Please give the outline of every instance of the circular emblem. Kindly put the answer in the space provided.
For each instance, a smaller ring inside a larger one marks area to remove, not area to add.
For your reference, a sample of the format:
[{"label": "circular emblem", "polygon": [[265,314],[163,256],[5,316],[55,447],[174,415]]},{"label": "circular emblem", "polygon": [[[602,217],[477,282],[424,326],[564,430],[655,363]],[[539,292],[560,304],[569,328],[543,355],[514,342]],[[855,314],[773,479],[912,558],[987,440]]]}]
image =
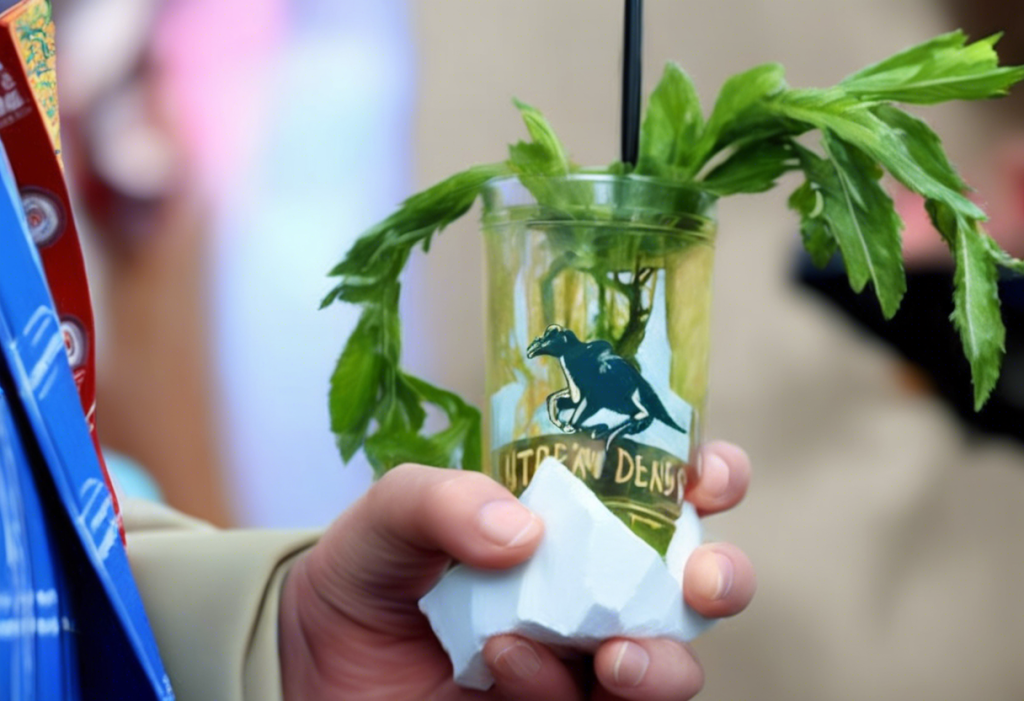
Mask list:
[{"label": "circular emblem", "polygon": [[82,325],[75,319],[68,317],[61,319],[61,328],[64,340],[65,348],[72,369],[76,369],[82,365],[86,358],[87,345],[86,332]]},{"label": "circular emblem", "polygon": [[63,232],[65,227],[65,219],[63,209],[59,201],[52,194],[42,190],[33,188],[26,188],[21,192],[23,205],[30,235],[37,247],[48,246],[57,240]]}]

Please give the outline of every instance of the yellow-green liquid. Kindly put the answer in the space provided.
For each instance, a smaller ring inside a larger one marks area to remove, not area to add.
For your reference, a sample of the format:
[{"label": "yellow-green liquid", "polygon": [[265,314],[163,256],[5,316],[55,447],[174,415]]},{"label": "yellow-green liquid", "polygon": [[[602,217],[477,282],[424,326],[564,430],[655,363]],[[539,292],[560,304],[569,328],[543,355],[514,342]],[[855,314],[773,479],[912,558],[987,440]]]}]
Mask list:
[{"label": "yellow-green liquid", "polygon": [[[672,535],[696,456],[707,390],[713,238],[707,228],[692,233],[661,227],[603,222],[549,222],[523,217],[485,225],[488,284],[488,329],[487,388],[489,416],[484,432],[489,441],[484,457],[490,474],[518,494],[527,486],[534,471],[546,456],[556,457],[587,484],[636,533],[663,554]],[[582,432],[567,433],[553,429],[544,409],[549,395],[567,387],[566,374],[556,357],[527,358],[527,345],[553,324],[572,330],[584,342],[602,339],[611,342],[621,356],[636,364],[643,378],[668,389],[694,409],[689,429],[672,450],[646,445],[626,434],[609,445]],[[517,395],[513,412],[505,401],[498,417],[493,408],[495,394]],[[636,350],[646,343],[647,358],[653,348],[660,353],[658,362],[645,364],[645,354]]]}]

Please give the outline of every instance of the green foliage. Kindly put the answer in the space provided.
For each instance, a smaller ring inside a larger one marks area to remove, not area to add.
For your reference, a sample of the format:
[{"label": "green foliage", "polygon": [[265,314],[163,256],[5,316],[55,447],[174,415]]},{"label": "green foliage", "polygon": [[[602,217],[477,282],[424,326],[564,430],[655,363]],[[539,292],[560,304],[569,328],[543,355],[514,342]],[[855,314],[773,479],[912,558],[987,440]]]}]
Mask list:
[{"label": "green foliage", "polygon": [[952,191],[963,193],[969,189],[957,172],[954,166],[950,163],[939,138],[924,121],[890,105],[882,104],[872,109],[873,114],[890,127],[897,138],[902,141],[911,159],[919,165],[932,179]]},{"label": "green foliage", "polygon": [[784,68],[780,65],[772,63],[761,65],[727,79],[720,91],[709,119],[694,149],[695,155],[688,173],[692,176],[714,156],[727,146],[737,147],[763,139],[772,139],[791,130],[783,118],[765,111],[765,105],[770,99],[785,92]]},{"label": "green foliage", "polygon": [[[798,147],[805,183],[790,197],[790,206],[800,214],[803,243],[816,264],[824,265],[839,248],[853,289],[859,291],[870,281],[886,317],[894,315],[906,288],[898,235],[902,225],[876,179],[884,169],[909,189],[925,197],[931,210],[945,216],[932,215],[953,255],[956,267],[953,321],[961,337],[974,381],[976,406],[980,409],[998,378],[1004,333],[999,313],[996,280],[997,265],[1021,274],[1024,264],[1005,253],[980,228],[986,214],[966,196],[967,187],[943,150],[940,139],[924,122],[889,103],[896,101],[925,104],[957,99],[971,100],[1000,96],[1024,76],[1023,68],[1000,67],[993,48],[998,36],[967,45],[963,32],[953,32],[916,46],[850,76],[839,85],[828,89],[778,90],[741,109],[744,130],[731,129],[736,141],[750,143],[750,131],[757,131],[756,139],[789,138],[815,128],[823,134],[823,155]],[[720,129],[712,152],[731,146],[728,129]],[[779,118],[774,127],[767,114]],[[706,177],[713,184],[714,170]]]},{"label": "green foliage", "polygon": [[933,176],[922,164],[915,160],[907,145],[910,134],[901,135],[874,114],[872,104],[862,102],[836,88],[828,90],[793,90],[772,101],[768,108],[788,118],[805,123],[824,132],[828,131],[840,140],[858,148],[880,164],[907,188],[928,198],[946,202],[966,216],[977,219],[984,219],[984,213],[958,190],[951,188]]},{"label": "green foliage", "polygon": [[974,381],[975,410],[982,408],[998,379],[1001,361],[1004,353],[1005,329],[1001,318],[997,284],[998,278],[996,263],[991,254],[987,236],[980,232],[976,221],[967,218],[944,203],[930,200],[926,205],[934,225],[949,245],[956,262],[954,281],[954,311],[951,318],[960,335],[964,353],[970,364]]},{"label": "green foliage", "polygon": [[1009,87],[1024,78],[1024,67],[1000,67],[994,47],[1001,35],[997,34],[972,44],[966,44],[967,36],[959,30],[935,38],[849,76],[840,84],[846,93],[864,100],[875,101],[890,101],[920,104],[932,104],[953,100],[971,100],[986,99],[1007,94]]},{"label": "green foliage", "polygon": [[691,79],[677,64],[669,62],[666,66],[662,79],[650,97],[641,131],[636,174],[674,178],[686,172],[693,156],[693,150],[699,136],[705,127],[699,99]]},{"label": "green foliage", "polygon": [[507,165],[514,172],[519,175],[550,176],[565,175],[569,170],[569,161],[562,145],[548,122],[538,110],[518,100],[513,101],[521,113],[532,141],[526,142],[521,141],[509,147],[510,156]]},{"label": "green foliage", "polygon": [[[470,209],[485,181],[509,172],[509,167],[501,164],[470,168],[408,199],[399,210],[364,234],[330,273],[341,280],[322,301],[322,308],[338,300],[361,305],[363,312],[339,359],[331,379],[329,398],[331,422],[343,460],[348,461],[361,446],[378,475],[402,462],[412,460],[440,466],[462,465],[467,468],[480,469],[480,416],[478,410],[458,398],[400,371],[401,330],[398,312],[399,276],[413,248],[420,246],[427,251],[433,236]],[[419,436],[425,420],[424,403],[435,404],[445,413],[450,426],[430,436]]]},{"label": "green foliage", "polygon": [[[851,287],[859,293],[870,280],[880,302],[884,315],[889,319],[895,314],[906,289],[906,281],[902,263],[900,236],[902,224],[893,207],[892,201],[878,182],[881,172],[875,163],[853,146],[845,144],[827,131],[823,140],[827,158],[820,158],[806,149],[798,147],[802,168],[813,191],[822,198],[821,213],[815,218],[828,222],[829,238],[834,240],[842,254]],[[819,262],[823,252],[815,248]],[[812,231],[808,235],[822,235]]]},{"label": "green foliage", "polygon": [[789,207],[800,215],[801,221],[800,228],[803,244],[815,265],[822,268],[826,266],[838,249],[838,244],[830,229],[830,222],[823,216],[824,208],[824,197],[819,190],[815,188],[810,180],[806,180],[803,184],[793,192],[788,201]]},{"label": "green foliage", "polygon": [[757,141],[736,150],[724,161],[709,172],[702,181],[702,187],[719,196],[724,196],[743,193],[760,193],[774,188],[779,177],[789,171],[800,167],[800,162],[794,150],[792,142],[787,138]]},{"label": "green foliage", "polygon": [[[804,182],[789,197],[789,207],[799,214],[802,240],[813,261],[821,267],[840,251],[853,290],[861,291],[870,283],[886,318],[896,314],[906,287],[900,240],[902,224],[879,180],[885,171],[926,199],[931,218],[952,252],[956,267],[953,320],[972,370],[976,407],[981,408],[998,378],[1005,336],[997,292],[998,267],[1024,274],[1024,263],[1008,255],[980,228],[986,214],[965,195],[968,188],[946,156],[938,136],[922,121],[890,103],[898,102],[922,104],[999,97],[1024,76],[1024,68],[998,66],[994,36],[969,45],[960,31],[939,36],[858,72],[828,89],[789,89],[779,64],[761,65],[726,80],[705,122],[693,83],[682,69],[670,62],[650,98],[642,129],[637,167],[620,163],[592,172],[656,177],[699,187],[716,196],[767,191],[788,171],[801,170]],[[517,175],[554,219],[548,234],[554,249],[562,252],[549,276],[570,265],[615,293],[642,300],[641,292],[616,283],[615,267],[636,254],[623,242],[602,243],[577,227],[558,227],[558,219],[572,220],[581,204],[571,182],[548,179],[578,171],[546,120],[537,109],[516,101],[531,139],[511,145],[507,162],[473,167],[407,199],[396,212],[366,232],[330,274],[340,280],[321,305],[342,301],[361,305],[362,315],[331,377],[330,404],[333,431],[346,462],[362,446],[378,474],[403,461],[480,469],[480,413],[456,396],[400,370],[399,275],[416,245],[428,250],[434,235],[468,211],[488,179],[507,174]],[[624,354],[640,342],[646,324],[643,307],[630,304],[630,321],[616,345]],[[448,417],[447,428],[424,436],[425,404],[435,405]],[[821,152],[800,145],[795,138],[815,129],[821,133]]]}]

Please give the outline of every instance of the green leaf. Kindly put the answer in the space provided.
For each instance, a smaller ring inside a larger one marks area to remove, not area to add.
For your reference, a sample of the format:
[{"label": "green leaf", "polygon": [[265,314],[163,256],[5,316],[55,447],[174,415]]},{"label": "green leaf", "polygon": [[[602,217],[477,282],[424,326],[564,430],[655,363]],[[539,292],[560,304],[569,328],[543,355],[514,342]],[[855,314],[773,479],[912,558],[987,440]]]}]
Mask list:
[{"label": "green leaf", "polygon": [[364,426],[361,431],[356,431],[344,434],[336,434],[335,437],[338,449],[344,463],[348,463],[363,445],[366,433],[366,429]]},{"label": "green leaf", "polygon": [[950,51],[955,51],[957,47],[962,46],[965,40],[963,30],[956,30],[951,32],[934,37],[926,41],[903,50],[883,60],[870,65],[847,77],[842,83],[844,85],[871,77],[888,74],[911,67],[918,66],[929,61],[933,56]]},{"label": "green leaf", "polygon": [[765,111],[764,106],[766,99],[785,91],[784,68],[780,64],[770,63],[758,66],[731,77],[723,84],[710,117],[694,150],[689,174],[693,175],[706,163],[709,158],[730,144],[747,142],[788,132],[788,127],[780,115]]},{"label": "green leaf", "polygon": [[331,270],[329,275],[342,278],[341,282],[323,298],[321,309],[347,295],[359,297],[358,287],[371,288],[393,284],[398,278],[412,249],[419,245],[428,247],[432,236],[466,213],[471,207],[484,183],[493,178],[510,173],[507,164],[478,165],[456,174],[407,199],[397,211],[365,232],[345,255],[344,259]]},{"label": "green leaf", "polygon": [[[891,200],[877,181],[881,171],[873,161],[857,149],[826,132],[823,143],[829,158],[823,159],[803,148],[798,149],[805,174],[822,198],[822,216],[841,250],[851,286],[857,292],[861,291],[871,281],[885,317],[890,318],[896,313],[906,289],[906,281],[902,263],[900,236],[902,222],[896,214]],[[811,231],[816,235],[821,236],[821,231]]]},{"label": "green leaf", "polygon": [[[382,409],[378,412],[378,428],[364,443],[366,455],[378,476],[404,462],[413,462],[440,467],[461,467],[468,470],[481,470],[480,414],[477,409],[469,405],[456,395],[399,370],[397,379],[398,395],[406,393],[415,398],[406,410],[415,407],[411,412],[417,419],[411,423],[398,409],[406,400],[394,405],[390,411]],[[421,434],[424,414],[420,402],[425,402],[436,405],[445,413],[449,423],[448,427],[429,436]]]},{"label": "green leaf", "polygon": [[709,172],[702,180],[702,187],[720,196],[742,193],[757,193],[767,191],[774,187],[778,178],[785,173],[799,167],[799,162],[788,139],[758,141],[735,151],[723,162]]},{"label": "green leaf", "polygon": [[552,159],[551,155],[545,148],[538,144],[521,141],[509,147],[509,165],[517,174],[536,176],[559,175],[564,173],[558,161]]},{"label": "green leaf", "polygon": [[376,477],[380,477],[389,470],[403,463],[415,463],[438,467],[448,467],[448,457],[443,448],[429,438],[412,431],[398,432],[387,432],[379,431],[366,439],[363,447]]},{"label": "green leaf", "polygon": [[816,218],[804,218],[801,222],[800,233],[805,250],[809,253],[812,263],[819,268],[825,268],[838,250],[838,244],[827,223],[822,217]]},{"label": "green leaf", "polygon": [[999,67],[997,55],[993,47],[1001,35],[994,35],[971,44],[966,44],[967,36],[958,30],[930,40],[849,76],[840,84],[847,94],[867,100],[930,104],[952,100],[979,100],[1007,94],[1009,87],[1024,78],[1024,67]]},{"label": "green leaf", "polygon": [[[399,277],[413,248],[419,245],[427,248],[434,235],[470,209],[485,181],[510,172],[506,164],[475,166],[407,199],[397,211],[365,233],[330,273],[341,280],[323,300],[322,307],[340,300],[364,307],[360,320],[349,339],[332,376],[329,397],[331,423],[343,460],[348,462],[366,440],[368,456],[376,468],[385,465],[385,457],[404,446],[413,450],[403,436],[414,435],[422,428],[425,416],[419,392],[398,369],[401,350],[401,329],[398,316]],[[445,452],[434,444],[425,459],[434,460]],[[392,438],[400,442],[393,449],[383,446]]]},{"label": "green leaf", "polygon": [[690,77],[676,63],[668,62],[658,85],[651,94],[640,134],[639,152],[636,170],[638,174],[669,177],[687,165],[692,155],[692,150],[704,125],[699,98]]},{"label": "green leaf", "polygon": [[998,293],[998,274],[986,237],[978,228],[977,222],[966,218],[943,203],[932,200],[925,204],[934,224],[947,243],[955,259],[954,290],[954,309],[952,320],[960,335],[964,353],[970,364],[974,388],[975,410],[980,410],[987,400],[999,377],[1005,342],[1005,328],[1002,321]]},{"label": "green leaf", "polygon": [[515,104],[520,110],[533,142],[519,142],[509,147],[509,159],[506,163],[510,171],[518,175],[521,183],[538,201],[551,208],[559,208],[566,193],[580,189],[576,183],[554,180],[550,178],[568,174],[571,168],[565,151],[550,125],[539,111],[515,99]]},{"label": "green leaf", "polygon": [[445,413],[450,426],[432,437],[449,455],[450,464],[455,464],[457,458],[463,469],[479,471],[482,467],[481,462],[481,418],[479,410],[462,400],[458,395],[432,385],[421,379],[406,375],[405,378],[424,400],[438,407]]},{"label": "green leaf", "polygon": [[378,301],[383,291],[377,280],[362,281],[361,279],[350,277],[351,282],[346,282],[335,287],[331,293],[332,297],[331,301],[342,301],[357,304]]},{"label": "green leaf", "polygon": [[365,415],[364,408],[375,399],[382,364],[381,359],[374,346],[375,336],[373,328],[374,320],[370,315],[364,315],[349,339],[337,363],[331,378],[331,428],[337,433],[349,433],[362,423]]},{"label": "green leaf", "polygon": [[329,399],[332,431],[338,436],[339,446],[347,463],[358,447],[352,445],[361,441],[371,417],[378,392],[384,361],[375,347],[378,319],[372,314],[364,314],[350,337],[337,363],[330,382]]},{"label": "green leaf", "polygon": [[467,427],[462,447],[461,464],[463,470],[474,471],[483,471],[483,448],[481,424],[481,416],[475,407],[469,407],[471,411],[475,412]]},{"label": "green leaf", "polygon": [[879,105],[872,110],[875,116],[892,129],[895,134],[903,143],[911,157],[931,178],[953,191],[963,192],[969,189],[949,160],[943,148],[940,138],[926,123],[895,107],[888,105]]},{"label": "green leaf", "polygon": [[822,214],[824,209],[824,198],[820,191],[815,188],[810,180],[806,180],[801,186],[793,192],[788,201],[789,207],[801,215],[801,236],[804,247],[817,267],[824,268],[833,257],[838,248],[838,244]]},{"label": "green leaf", "polygon": [[985,232],[981,232],[985,246],[993,262],[998,266],[1018,275],[1024,275],[1024,260],[1016,258],[1001,248],[1000,245]]},{"label": "green leaf", "polygon": [[514,99],[514,103],[520,111],[532,140],[530,143],[519,142],[509,148],[510,156],[508,165],[514,172],[524,175],[537,175],[544,176],[565,175],[569,170],[569,162],[563,146],[551,126],[539,111],[523,102]]},{"label": "green leaf", "polygon": [[451,419],[458,416],[471,407],[457,395],[453,393],[433,385],[419,378],[403,373],[403,378],[416,393],[425,400],[439,408]]},{"label": "green leaf", "polygon": [[871,111],[873,104],[860,102],[837,89],[825,90],[791,90],[768,102],[770,109],[789,118],[806,123],[823,131],[830,131],[843,141],[858,148],[880,164],[909,189],[927,198],[943,201],[968,218],[985,219],[985,213],[959,192],[935,177],[915,159],[899,134]]},{"label": "green leaf", "polygon": [[398,372],[396,380],[396,399],[401,409],[402,415],[402,425],[415,432],[422,430],[426,417],[426,412],[422,405],[423,397],[410,382],[410,376],[403,372]]}]

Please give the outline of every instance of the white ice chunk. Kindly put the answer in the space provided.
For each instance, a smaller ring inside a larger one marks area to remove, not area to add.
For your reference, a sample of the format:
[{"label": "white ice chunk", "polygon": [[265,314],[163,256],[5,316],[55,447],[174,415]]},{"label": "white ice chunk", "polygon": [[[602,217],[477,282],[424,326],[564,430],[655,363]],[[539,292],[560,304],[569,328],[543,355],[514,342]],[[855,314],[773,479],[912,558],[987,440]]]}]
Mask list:
[{"label": "white ice chunk", "polygon": [[545,520],[545,535],[534,556],[525,564],[502,572],[482,571],[463,566],[452,568],[419,604],[452,661],[455,681],[464,687],[486,690],[494,681],[482,658],[483,646],[491,636],[514,632],[552,646],[593,652],[603,640],[614,636],[665,637],[688,642],[711,624],[684,604],[680,587],[684,563],[701,539],[700,525],[692,505],[686,504],[667,554],[669,565],[600,502],[590,489],[559,462],[549,457],[542,464],[520,500]]}]

